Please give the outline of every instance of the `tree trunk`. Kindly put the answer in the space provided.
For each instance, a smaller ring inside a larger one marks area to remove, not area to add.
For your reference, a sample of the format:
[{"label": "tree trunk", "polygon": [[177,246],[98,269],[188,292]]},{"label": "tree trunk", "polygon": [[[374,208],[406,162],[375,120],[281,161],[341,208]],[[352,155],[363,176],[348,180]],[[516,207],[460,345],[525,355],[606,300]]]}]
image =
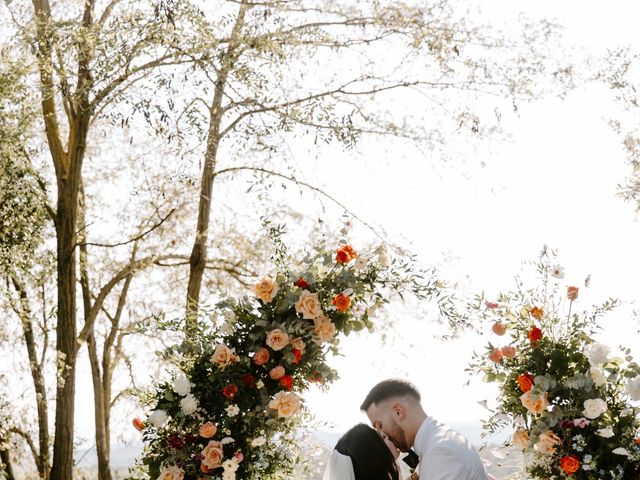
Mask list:
[{"label": "tree trunk", "polygon": [[195,238],[189,262],[190,270],[186,302],[186,323],[185,328],[188,335],[195,327],[196,317],[193,313],[198,311],[202,280],[207,262],[207,244],[212,198],[212,191],[218,151],[223,114],[222,103],[229,73],[236,59],[236,40],[244,24],[245,13],[249,7],[244,1],[240,6],[232,32],[229,46],[222,61],[222,67],[217,77],[213,99],[209,110],[210,119],[204,163],[202,172],[197,225]]},{"label": "tree trunk", "polygon": [[[0,473],[4,472],[6,476],[6,480],[17,480],[13,470],[11,459],[9,454],[9,450],[0,449],[0,462],[4,466],[0,469]],[[0,443],[2,443],[1,440],[0,438]]]},{"label": "tree trunk", "polygon": [[98,460],[98,476],[99,480],[112,480],[111,472],[109,467],[110,455],[108,429],[108,421],[105,416],[106,410],[105,405],[109,403],[109,399],[105,397],[105,392],[102,386],[102,377],[101,372],[94,335],[92,332],[89,336],[87,341],[92,373],[92,379],[94,391],[94,415],[96,447]]}]

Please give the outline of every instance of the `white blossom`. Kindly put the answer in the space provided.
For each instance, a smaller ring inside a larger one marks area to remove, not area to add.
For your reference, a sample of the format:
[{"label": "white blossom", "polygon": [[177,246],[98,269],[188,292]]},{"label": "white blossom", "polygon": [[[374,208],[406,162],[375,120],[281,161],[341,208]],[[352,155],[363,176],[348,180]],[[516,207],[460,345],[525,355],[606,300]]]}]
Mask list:
[{"label": "white blossom", "polygon": [[172,390],[179,395],[184,396],[190,393],[192,385],[191,383],[185,375],[181,373],[174,380]]},{"label": "white blossom", "polygon": [[168,416],[166,411],[160,409],[152,412],[149,417],[149,421],[157,428],[161,428],[165,424],[168,419]]},{"label": "white blossom", "polygon": [[198,400],[191,394],[186,395],[180,402],[181,408],[185,415],[190,415],[196,411],[198,407]]}]

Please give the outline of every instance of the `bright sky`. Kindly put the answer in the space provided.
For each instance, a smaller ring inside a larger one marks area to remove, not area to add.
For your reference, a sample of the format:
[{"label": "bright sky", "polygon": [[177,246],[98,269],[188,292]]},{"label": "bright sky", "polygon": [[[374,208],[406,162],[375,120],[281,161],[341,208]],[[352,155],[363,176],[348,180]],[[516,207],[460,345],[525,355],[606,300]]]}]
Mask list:
[{"label": "bright sky", "polygon": [[[367,188],[366,196],[358,188],[336,188],[340,198],[358,214],[409,240],[413,251],[432,263],[445,252],[457,259],[448,269],[450,274],[468,277],[469,291],[491,294],[511,288],[522,261],[535,259],[544,243],[559,250],[559,262],[565,266],[567,282],[580,286],[588,273],[592,274],[591,289],[581,291],[580,301],[584,306],[598,303],[611,296],[630,301],[638,299],[637,287],[640,268],[640,229],[633,206],[616,196],[617,187],[630,172],[620,142],[606,122],[616,111],[611,94],[602,87],[588,86],[572,92],[565,100],[548,99],[520,108],[520,118],[505,126],[514,135],[509,143],[494,148],[495,152],[470,163],[470,180],[463,180],[457,171],[435,173],[422,158],[387,163],[386,167],[367,168],[368,159],[351,160],[347,172],[360,172]],[[471,335],[451,343],[433,340],[429,325],[411,335],[420,339],[420,349],[383,348],[367,335],[345,343],[345,357],[334,362],[343,377],[326,393],[313,392],[308,403],[319,419],[334,423],[339,431],[367,418],[359,413],[359,405],[373,383],[388,376],[404,376],[421,387],[427,412],[447,422],[478,422],[484,412],[476,402],[496,394],[480,382],[462,388],[467,379],[464,370],[474,348],[480,349],[488,340]],[[556,16],[566,27],[567,40],[597,54],[622,42],[638,41],[636,24],[640,9],[636,2],[553,2],[481,1],[486,13],[494,19],[525,10],[533,15]],[[639,356],[638,321],[632,318],[630,306],[609,317],[603,339],[613,347],[621,343],[632,347]],[[315,174],[331,183],[330,170],[318,168]]]}]

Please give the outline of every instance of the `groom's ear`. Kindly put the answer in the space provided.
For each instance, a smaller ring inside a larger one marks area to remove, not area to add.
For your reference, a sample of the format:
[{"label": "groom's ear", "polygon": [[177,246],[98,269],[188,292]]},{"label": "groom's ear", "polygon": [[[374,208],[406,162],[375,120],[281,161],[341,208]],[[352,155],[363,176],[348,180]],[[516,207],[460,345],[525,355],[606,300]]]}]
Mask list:
[{"label": "groom's ear", "polygon": [[406,414],[406,410],[404,405],[400,403],[396,403],[392,406],[393,414],[394,418],[396,418],[396,420],[402,420],[404,419]]}]

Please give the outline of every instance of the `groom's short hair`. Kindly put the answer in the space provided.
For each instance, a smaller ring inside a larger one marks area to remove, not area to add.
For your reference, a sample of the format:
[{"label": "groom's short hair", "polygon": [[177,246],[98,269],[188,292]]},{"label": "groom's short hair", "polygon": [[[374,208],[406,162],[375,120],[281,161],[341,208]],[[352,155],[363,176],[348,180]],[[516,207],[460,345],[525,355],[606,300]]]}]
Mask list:
[{"label": "groom's short hair", "polygon": [[420,394],[415,385],[408,381],[400,379],[388,379],[380,382],[371,389],[361,406],[361,410],[366,412],[372,404],[379,404],[379,403],[392,398],[401,397],[410,397],[420,403],[421,398]]}]

